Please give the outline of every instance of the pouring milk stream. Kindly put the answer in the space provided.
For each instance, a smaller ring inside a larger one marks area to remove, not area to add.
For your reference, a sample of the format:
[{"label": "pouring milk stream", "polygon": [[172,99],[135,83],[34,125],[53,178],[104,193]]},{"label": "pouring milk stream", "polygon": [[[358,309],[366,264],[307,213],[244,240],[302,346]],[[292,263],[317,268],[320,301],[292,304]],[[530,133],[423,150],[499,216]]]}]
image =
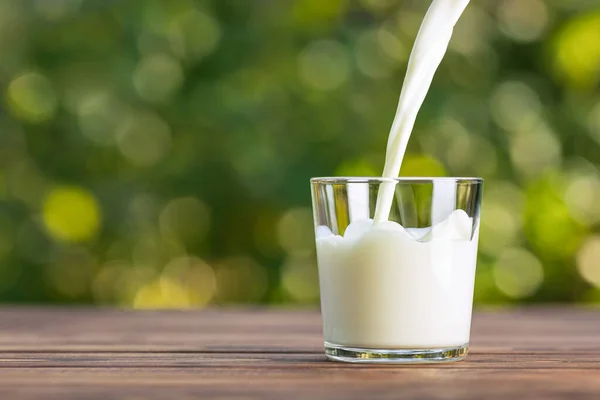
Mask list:
[{"label": "pouring milk stream", "polygon": [[[468,4],[470,0],[433,0],[431,5],[423,21],[411,54],[397,109],[388,140],[383,177],[388,178],[394,178],[398,177],[405,152],[419,111],[424,101],[435,74],[447,50],[455,25]],[[379,223],[388,219],[394,196],[395,188],[395,183],[390,181],[381,185],[378,196],[375,214],[375,223]]]}]

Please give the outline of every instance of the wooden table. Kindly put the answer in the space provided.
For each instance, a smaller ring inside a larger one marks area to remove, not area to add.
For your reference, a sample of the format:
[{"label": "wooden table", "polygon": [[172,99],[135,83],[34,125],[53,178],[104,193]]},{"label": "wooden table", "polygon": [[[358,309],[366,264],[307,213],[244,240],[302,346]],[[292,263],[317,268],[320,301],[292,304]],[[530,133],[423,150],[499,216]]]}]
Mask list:
[{"label": "wooden table", "polygon": [[80,398],[93,399],[185,399],[373,399],[377,398],[494,399],[600,399],[600,311],[566,308],[544,308],[475,313],[473,326],[471,353],[466,361],[452,364],[411,366],[378,366],[342,364],[327,361],[323,354],[320,315],[311,311],[217,310],[203,311],[155,311],[151,312],[83,309],[0,308],[0,399],[54,398],[64,400]]}]

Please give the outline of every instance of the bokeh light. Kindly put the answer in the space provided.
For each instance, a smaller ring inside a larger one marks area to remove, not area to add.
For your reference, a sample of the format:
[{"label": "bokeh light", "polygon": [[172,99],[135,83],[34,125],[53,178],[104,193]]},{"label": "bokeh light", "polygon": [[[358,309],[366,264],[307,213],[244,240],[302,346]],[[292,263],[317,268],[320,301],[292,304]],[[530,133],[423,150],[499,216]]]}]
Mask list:
[{"label": "bokeh light", "polygon": [[139,288],[133,301],[133,308],[201,308],[207,305],[213,297],[216,288],[215,275],[213,269],[200,259],[192,257],[185,257],[172,260],[158,278],[148,282]]},{"label": "bokeh light", "polygon": [[135,296],[133,303],[133,307],[139,309],[151,309],[174,308],[189,308],[190,304],[188,293],[185,287],[179,282],[174,281],[168,278],[161,278],[147,283],[140,287]]},{"label": "bokeh light", "polygon": [[118,97],[111,93],[104,91],[100,91],[90,93],[77,100],[77,112],[79,128],[84,136],[95,144],[105,146],[114,144],[116,139],[116,134],[119,124],[124,123],[124,119],[128,117],[128,108]]},{"label": "bokeh light", "polygon": [[524,218],[524,230],[530,243],[544,259],[553,259],[564,260],[572,257],[586,235],[586,227],[574,218],[564,200],[560,189],[554,179],[550,177],[531,184],[526,191]]},{"label": "bokeh light", "polygon": [[[455,27],[452,40],[449,46],[451,50],[470,57],[477,57],[478,61],[482,61],[478,55],[492,49],[488,46],[490,35],[495,32],[493,28],[494,24],[487,12],[479,7],[475,3],[466,8],[458,23]],[[476,5],[474,8],[472,5]]]},{"label": "bokeh light", "polygon": [[496,181],[485,189],[483,204],[484,216],[481,220],[480,243],[480,250],[491,255],[498,255],[508,247],[518,244],[522,240],[521,235],[524,200],[524,195],[520,189],[515,185],[509,182]]},{"label": "bokeh light", "polygon": [[542,264],[533,254],[522,248],[510,248],[501,254],[494,267],[494,276],[496,284],[502,293],[511,298],[518,299],[532,296],[538,289],[543,281],[544,275]]},{"label": "bokeh light", "polygon": [[486,176],[493,175],[498,167],[498,158],[497,151],[488,140],[467,130],[461,122],[453,118],[446,117],[441,119],[435,127],[428,131],[422,133],[418,139],[425,153],[434,155],[448,167],[448,172],[442,172],[443,168],[437,168],[437,174],[449,173],[456,176],[468,176],[473,175],[472,171],[476,170],[479,176]]},{"label": "bokeh light", "polygon": [[51,83],[47,78],[38,73],[29,72],[21,75],[13,79],[10,83],[7,90],[7,99],[10,110],[14,116],[26,122],[35,123],[39,123],[47,121],[53,117],[57,107],[57,98]]},{"label": "bokeh light", "polygon": [[119,128],[117,132],[117,142],[119,149],[125,158],[132,164],[136,166],[148,167],[154,165],[166,156],[170,150],[171,140],[171,131],[166,122],[157,115],[153,113],[137,113],[131,115]]},{"label": "bokeh light", "polygon": [[299,73],[304,82],[311,87],[320,90],[329,90],[336,89],[348,79],[349,71],[349,63],[347,51],[340,43],[329,40],[324,40],[310,44],[299,56]]},{"label": "bokeh light", "polygon": [[554,132],[550,131],[545,124],[541,124],[526,131],[516,132],[511,139],[510,155],[514,166],[527,177],[535,177],[559,167],[562,160],[562,147]]},{"label": "bokeh light", "polygon": [[289,256],[283,265],[282,282],[282,286],[286,293],[291,297],[294,302],[305,303],[314,303],[318,301],[319,297],[319,290],[318,273],[315,254],[307,252],[306,253]]},{"label": "bokeh light", "polygon": [[356,42],[355,53],[356,63],[359,70],[364,74],[372,78],[382,78],[390,76],[397,65],[408,60],[408,53],[401,41],[389,31],[385,29],[376,29],[363,32],[358,37]]},{"label": "bokeh light", "polygon": [[540,39],[548,26],[549,20],[549,13],[546,5],[543,0],[504,0],[499,2],[498,11],[499,26],[501,31],[506,35],[512,39],[519,42],[531,42]]},{"label": "bokeh light", "polygon": [[564,187],[564,200],[571,214],[581,223],[585,225],[593,225],[600,221],[600,208],[597,206],[600,201],[600,173],[594,164],[590,163],[586,160],[579,160],[575,167],[570,168],[567,172]]},{"label": "bokeh light", "polygon": [[167,4],[155,3],[145,9],[144,22],[144,29],[140,33],[137,40],[137,46],[141,53],[148,54],[159,52],[169,52],[184,60],[191,62],[199,62],[217,49],[222,35],[220,24],[207,10],[195,7],[192,2],[182,2],[171,7]]},{"label": "bokeh light", "polygon": [[[112,284],[114,285],[113,292],[116,297],[112,303],[124,307],[131,307],[135,306],[136,298],[141,297],[140,292],[144,289],[143,297],[149,298],[148,303],[152,302],[155,304],[159,301],[169,302],[169,299],[163,299],[160,283],[160,275],[156,268],[149,266],[133,266],[129,264],[123,264],[121,269],[117,271],[116,279]],[[159,308],[168,306],[158,304],[155,307]],[[145,301],[138,307],[142,308]]]},{"label": "bokeh light", "polygon": [[279,244],[285,251],[290,252],[312,250],[314,246],[314,232],[312,212],[309,208],[299,208],[297,209],[292,209],[283,214],[277,224],[277,236]]},{"label": "bokeh light", "polygon": [[177,22],[181,30],[184,41],[185,57],[193,61],[198,61],[214,52],[218,47],[222,34],[219,22],[211,15],[200,10],[192,10],[181,17]]},{"label": "bokeh light", "polygon": [[179,88],[183,81],[183,73],[180,64],[174,59],[164,54],[150,54],[142,59],[134,72],[133,81],[135,87],[140,96],[149,102],[156,103],[161,103],[170,99]]},{"label": "bokeh light", "polygon": [[56,239],[69,242],[77,242],[89,240],[97,234],[101,224],[101,212],[98,204],[93,194],[87,190],[81,187],[56,187],[49,192],[45,197],[43,203],[43,218],[44,224],[49,234]]},{"label": "bokeh light", "polygon": [[528,85],[521,81],[506,81],[498,85],[494,90],[490,98],[490,110],[495,122],[501,127],[510,132],[519,131],[527,131],[539,121],[542,106],[538,94]]},{"label": "bokeh light", "polygon": [[554,48],[552,52],[555,76],[562,82],[573,88],[592,88],[598,81],[598,73],[600,69],[600,33],[597,28],[600,23],[600,12],[597,10],[590,13],[582,13],[573,17],[561,26],[561,28],[552,44]]},{"label": "bokeh light", "polygon": [[579,250],[577,254],[577,263],[578,269],[582,277],[588,282],[596,287],[600,287],[600,236],[596,235],[588,238]]}]

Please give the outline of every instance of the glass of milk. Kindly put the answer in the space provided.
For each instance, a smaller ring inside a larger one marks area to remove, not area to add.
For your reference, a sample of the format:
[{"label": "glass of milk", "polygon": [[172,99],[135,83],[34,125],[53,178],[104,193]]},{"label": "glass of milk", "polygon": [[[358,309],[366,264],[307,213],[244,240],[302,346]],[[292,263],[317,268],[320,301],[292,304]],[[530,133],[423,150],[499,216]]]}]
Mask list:
[{"label": "glass of milk", "polygon": [[[333,360],[366,363],[413,363],[454,361],[464,359],[468,353],[483,181],[479,178],[334,178],[312,178],[311,183],[326,356]],[[393,191],[393,202],[386,220],[374,220],[378,195],[382,191]]]}]

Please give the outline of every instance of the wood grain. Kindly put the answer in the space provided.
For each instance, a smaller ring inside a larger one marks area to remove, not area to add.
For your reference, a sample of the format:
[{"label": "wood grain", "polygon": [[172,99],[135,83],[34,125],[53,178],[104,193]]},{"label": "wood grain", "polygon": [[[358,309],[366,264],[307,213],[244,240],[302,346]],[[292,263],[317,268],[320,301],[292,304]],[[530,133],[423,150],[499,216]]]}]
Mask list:
[{"label": "wood grain", "polygon": [[0,308],[0,399],[58,398],[63,399],[206,399],[276,399],[368,399],[372,398],[497,399],[517,398],[530,399],[600,399],[600,310],[567,308],[541,308],[478,312],[474,315],[471,351],[466,361],[452,364],[412,366],[361,366],[329,362],[323,355],[320,315],[314,311],[269,310],[150,311],[146,312],[93,309],[58,309]]}]

